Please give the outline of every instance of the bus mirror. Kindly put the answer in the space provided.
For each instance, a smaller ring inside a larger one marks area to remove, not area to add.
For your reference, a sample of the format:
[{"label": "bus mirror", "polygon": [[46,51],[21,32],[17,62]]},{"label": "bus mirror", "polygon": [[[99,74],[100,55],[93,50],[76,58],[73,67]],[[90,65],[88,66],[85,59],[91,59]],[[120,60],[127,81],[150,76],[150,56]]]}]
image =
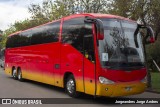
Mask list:
[{"label": "bus mirror", "polygon": [[96,24],[97,32],[97,39],[99,40],[103,40],[104,38],[104,29],[102,21],[99,19],[98,19],[87,17],[86,16],[84,22],[87,23],[92,23]]},{"label": "bus mirror", "polygon": [[102,21],[100,19],[96,19],[97,33],[97,39],[99,40],[103,40],[104,38],[104,29]]},{"label": "bus mirror", "polygon": [[153,29],[149,26],[145,27],[147,28],[147,34],[145,38],[144,37],[145,41],[145,45],[146,44],[154,43],[155,42],[155,38]]}]

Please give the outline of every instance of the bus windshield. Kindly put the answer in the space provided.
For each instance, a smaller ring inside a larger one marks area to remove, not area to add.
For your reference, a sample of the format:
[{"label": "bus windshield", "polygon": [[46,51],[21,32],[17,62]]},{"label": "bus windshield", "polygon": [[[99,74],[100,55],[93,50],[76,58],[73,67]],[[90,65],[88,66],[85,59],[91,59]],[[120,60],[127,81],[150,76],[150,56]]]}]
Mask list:
[{"label": "bus windshield", "polygon": [[134,38],[134,34],[138,26],[138,25],[136,22],[132,22],[124,20],[114,19],[101,19],[104,25],[104,34],[105,36],[103,40],[99,40],[99,55],[102,67],[105,68],[111,69],[128,70],[138,69],[144,67],[145,63],[143,50],[142,37],[140,33],[140,32],[136,35],[139,47],[137,48],[135,44]]}]

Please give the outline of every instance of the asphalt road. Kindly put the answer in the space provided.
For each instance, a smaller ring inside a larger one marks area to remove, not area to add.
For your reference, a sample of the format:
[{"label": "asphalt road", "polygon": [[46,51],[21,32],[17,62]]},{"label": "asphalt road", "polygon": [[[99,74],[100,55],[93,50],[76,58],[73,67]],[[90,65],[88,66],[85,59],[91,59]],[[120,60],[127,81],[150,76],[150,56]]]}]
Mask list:
[{"label": "asphalt road", "polygon": [[[40,83],[27,80],[23,81],[25,82],[20,82],[16,80],[5,74],[3,69],[0,68],[0,98],[54,98],[64,99],[71,98],[65,93],[64,89],[48,85]],[[117,104],[107,104],[102,101],[111,101],[111,99],[109,98],[98,98],[94,99],[93,96],[85,95],[83,95],[83,96],[77,99],[73,99],[73,102],[71,101],[73,103],[74,101],[78,101],[78,103],[77,104],[66,104],[62,102],[62,104],[56,104],[50,105],[52,104],[42,105],[23,105],[24,106],[29,107],[27,106],[36,107],[44,107],[42,106],[49,107],[47,106],[52,107],[56,106],[59,107],[69,107],[73,106],[80,107],[115,107],[119,106],[126,107],[131,106],[133,107],[138,106],[151,107],[160,106],[156,104],[153,105],[149,104],[141,105],[143,104],[128,104],[123,105]],[[122,97],[123,98],[159,98],[160,100],[160,94],[153,93],[149,92],[144,92],[144,93],[137,95]],[[17,107],[22,107],[22,105],[17,105],[12,105],[12,107],[14,106]],[[8,105],[0,105],[0,107],[6,106],[10,106]]]}]

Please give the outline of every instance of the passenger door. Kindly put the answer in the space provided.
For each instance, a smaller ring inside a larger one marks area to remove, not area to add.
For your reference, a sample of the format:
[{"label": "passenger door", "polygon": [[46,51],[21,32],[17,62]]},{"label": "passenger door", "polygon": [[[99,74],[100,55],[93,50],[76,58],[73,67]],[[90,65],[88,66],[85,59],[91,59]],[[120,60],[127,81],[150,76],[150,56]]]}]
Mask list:
[{"label": "passenger door", "polygon": [[84,22],[84,17],[77,17],[79,18],[74,18],[67,20],[69,19],[64,19],[63,26],[62,35],[62,39],[61,58],[61,70],[63,73],[68,72],[72,72],[76,81],[76,90],[82,92],[83,92],[94,95],[93,94],[95,93],[95,60],[94,56],[93,29],[93,24],[88,24]]},{"label": "passenger door", "polygon": [[84,34],[83,44],[84,54],[83,61],[84,79],[85,93],[93,95],[95,94],[95,77],[96,73],[95,69],[96,71],[95,66],[95,54],[94,43],[93,28],[93,24],[90,24],[86,23],[85,26],[85,31],[83,32]]}]

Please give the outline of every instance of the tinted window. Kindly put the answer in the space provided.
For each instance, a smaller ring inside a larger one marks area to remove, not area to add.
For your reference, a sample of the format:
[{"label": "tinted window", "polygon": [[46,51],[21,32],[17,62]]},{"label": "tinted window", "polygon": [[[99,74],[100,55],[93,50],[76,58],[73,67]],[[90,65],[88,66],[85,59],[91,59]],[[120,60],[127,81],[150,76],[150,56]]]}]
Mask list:
[{"label": "tinted window", "polygon": [[6,45],[7,48],[19,47],[20,45],[18,39],[19,41],[20,37],[19,34],[15,34],[15,35],[8,37],[8,39]]},{"label": "tinted window", "polygon": [[30,45],[30,42],[32,34],[32,30],[28,30],[28,31],[20,33],[19,44],[21,44],[21,46],[26,46]]},{"label": "tinted window", "polygon": [[38,27],[32,30],[32,34],[33,32],[31,39],[31,43],[32,45],[37,44],[48,43],[53,42],[57,42],[59,40],[59,36],[60,22],[54,22],[56,23],[52,23],[42,26]]},{"label": "tinted window", "polygon": [[85,29],[84,18],[76,18],[74,19],[69,20],[65,21],[64,21],[63,25],[62,38],[63,43],[67,43],[72,45],[74,47],[81,52],[83,51],[83,40],[84,34],[82,34],[83,30]]},{"label": "tinted window", "polygon": [[60,25],[60,21],[52,23],[46,25],[31,29],[32,30],[28,30],[18,34],[16,34],[12,36],[8,37],[6,44],[6,48],[11,48],[23,46],[27,46],[32,45],[45,43],[56,42],[59,40],[59,33]]},{"label": "tinted window", "polygon": [[62,39],[63,43],[71,44],[71,45],[79,51],[86,56],[90,56],[88,57],[87,57],[90,61],[94,61],[95,57],[94,59],[94,52],[93,37],[92,28],[92,24],[86,23],[84,23],[84,19],[83,17],[81,18],[77,18],[64,21],[63,26],[62,35]]},{"label": "tinted window", "polygon": [[10,38],[9,36],[6,42],[6,48],[10,48],[13,47],[13,40],[11,35]]}]

